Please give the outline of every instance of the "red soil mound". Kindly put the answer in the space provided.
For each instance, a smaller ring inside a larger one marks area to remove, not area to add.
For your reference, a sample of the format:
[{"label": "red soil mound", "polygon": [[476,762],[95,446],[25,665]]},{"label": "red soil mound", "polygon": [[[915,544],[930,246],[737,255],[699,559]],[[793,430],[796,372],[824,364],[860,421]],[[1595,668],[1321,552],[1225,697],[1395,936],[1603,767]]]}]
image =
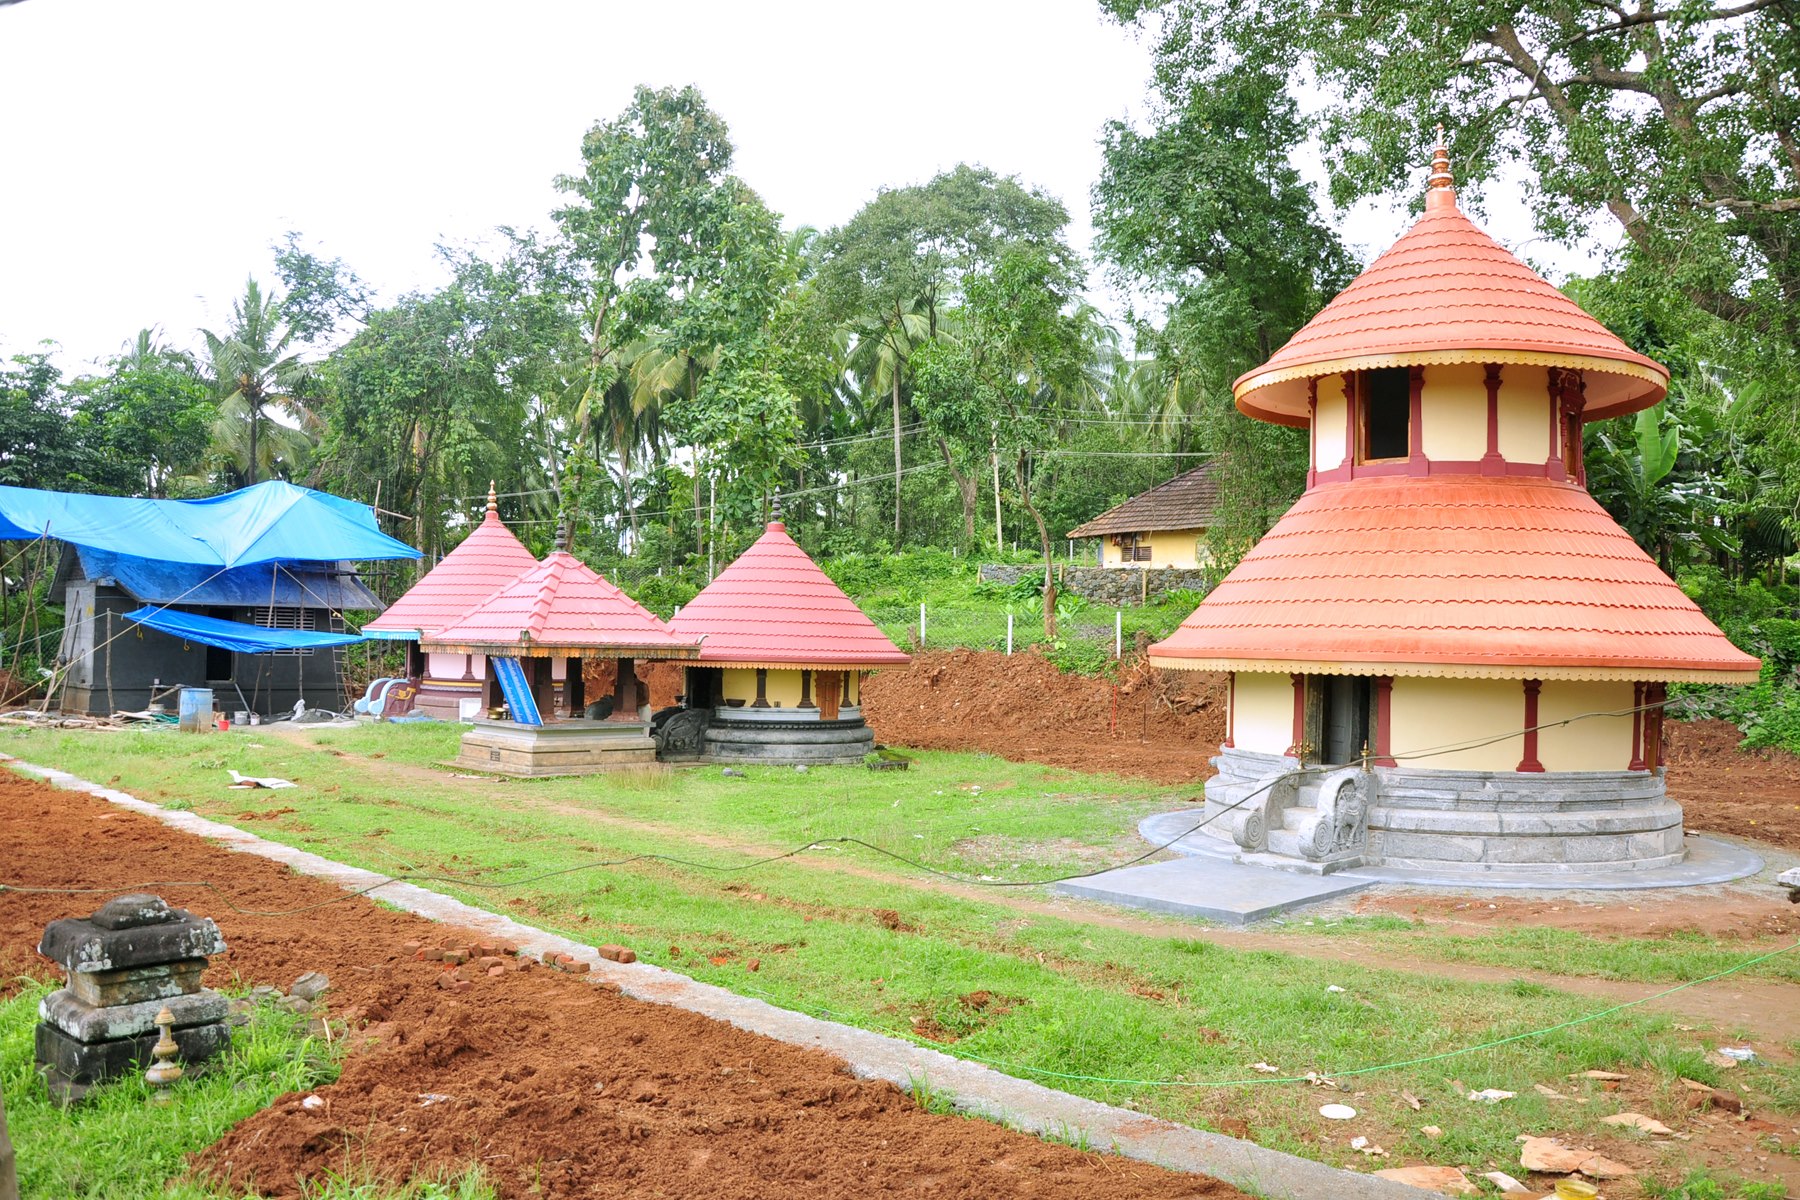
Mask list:
[{"label": "red soil mound", "polygon": [[1171,783],[1197,782],[1213,774],[1209,761],[1225,736],[1225,675],[1200,672],[1165,672],[1141,663],[1127,669],[1119,681],[1066,674],[1036,653],[1013,654],[959,650],[917,653],[909,669],[880,671],[868,678],[863,697],[864,715],[883,742],[916,748],[987,751],[1014,761],[1030,761],[1086,770],[1109,771]]},{"label": "red soil mound", "polygon": [[1800,757],[1781,750],[1737,750],[1742,735],[1734,725],[1721,719],[1689,722],[1670,722],[1666,725],[1667,787],[1671,797],[1683,805],[1686,826],[1693,830],[1726,833],[1792,849],[1800,849]]},{"label": "red soil mound", "polygon": [[[317,1092],[326,1104],[309,1111],[293,1093],[240,1124],[198,1159],[198,1168],[271,1196],[298,1197],[300,1183],[348,1168],[395,1176],[480,1163],[503,1197],[609,1197],[664,1195],[836,1197],[876,1194],[1003,1197],[1238,1197],[1242,1193],[1215,1181],[1039,1141],[986,1122],[925,1113],[892,1085],[855,1080],[838,1060],[671,1008],[641,1002],[544,968],[477,977],[473,990],[461,996],[437,987],[441,964],[416,961],[400,950],[407,939],[442,945],[455,936],[447,927],[380,907],[267,860],[230,852],[84,795],[57,791],[0,770],[0,855],[9,883],[125,890],[146,878],[213,880],[243,909],[287,910],[337,901],[323,910],[267,918],[232,912],[218,894],[199,889],[163,889],[167,900],[216,918],[231,950],[208,971],[208,982],[289,984],[306,969],[331,976],[330,1011],[357,1031],[340,1081]],[[0,903],[0,979],[53,972],[32,950],[49,920],[91,911],[104,896],[13,894]]]}]

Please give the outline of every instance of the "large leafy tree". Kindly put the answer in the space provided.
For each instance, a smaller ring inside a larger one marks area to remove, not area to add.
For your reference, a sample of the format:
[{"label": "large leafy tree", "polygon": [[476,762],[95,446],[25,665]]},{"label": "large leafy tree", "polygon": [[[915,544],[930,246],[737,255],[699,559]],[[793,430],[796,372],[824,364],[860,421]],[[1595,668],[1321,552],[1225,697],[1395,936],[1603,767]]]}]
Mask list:
[{"label": "large leafy tree", "polygon": [[[1787,0],[1602,0],[1574,5],[1557,0],[1365,0],[1355,5],[1315,0],[1103,0],[1112,14],[1153,31],[1159,87],[1166,96],[1205,96],[1237,86],[1247,73],[1275,83],[1290,106],[1304,89],[1311,115],[1301,128],[1322,146],[1337,202],[1396,192],[1415,200],[1422,145],[1434,123],[1449,127],[1459,176],[1474,185],[1506,168],[1523,174],[1540,230],[1552,238],[1580,242],[1609,225],[1623,247],[1613,267],[1647,305],[1687,304],[1686,324],[1715,321],[1725,325],[1729,371],[1752,400],[1745,408],[1764,462],[1781,469],[1789,496],[1800,496],[1800,432],[1791,418],[1800,345],[1800,10]],[[1228,145],[1243,137],[1246,123],[1235,119],[1217,128],[1217,141]]]},{"label": "large leafy tree", "polygon": [[994,266],[964,279],[965,301],[958,312],[957,334],[920,350],[916,403],[933,431],[948,441],[989,446],[1011,467],[1015,497],[1034,522],[1044,560],[1043,607],[1046,635],[1055,637],[1055,589],[1051,535],[1039,503],[1045,449],[1057,444],[1064,414],[1093,384],[1092,314],[1076,302],[1081,273],[1067,261],[1036,246],[1015,243],[1003,250]]},{"label": "large leafy tree", "polygon": [[109,363],[105,373],[73,381],[69,389],[76,402],[72,430],[78,442],[93,448],[95,464],[88,483],[98,490],[163,498],[204,472],[204,461],[217,408],[214,396],[189,355],[168,347],[155,329],[143,329]]},{"label": "large leafy tree", "polygon": [[[818,289],[827,311],[847,330],[853,342],[851,362],[865,397],[882,394],[890,407],[894,468],[893,528],[897,539],[903,531],[901,476],[904,472],[905,397],[911,385],[912,359],[919,348],[939,336],[946,311],[960,302],[963,281],[971,274],[993,270],[1009,247],[1028,246],[1058,271],[1079,271],[1078,260],[1064,238],[1069,216],[1061,203],[1047,194],[983,168],[961,164],[921,185],[884,190],[846,223],[819,238]],[[967,463],[960,463],[951,444],[940,439],[938,448],[962,495],[965,543],[973,540],[977,484]]]},{"label": "large leafy tree", "polygon": [[1199,445],[1216,456],[1223,505],[1208,534],[1217,560],[1232,563],[1282,512],[1304,482],[1305,439],[1238,414],[1229,391],[1232,379],[1266,359],[1349,279],[1355,264],[1318,212],[1316,199],[1292,163],[1307,128],[1286,85],[1286,62],[1272,45],[1238,57],[1234,71],[1198,76],[1192,58],[1212,53],[1177,36],[1194,30],[1177,22],[1159,48],[1148,128],[1115,121],[1103,132],[1104,168],[1094,193],[1098,251],[1123,285],[1168,299],[1155,310],[1133,316],[1137,358],[1122,396],[1187,447],[1186,425],[1194,425]]}]

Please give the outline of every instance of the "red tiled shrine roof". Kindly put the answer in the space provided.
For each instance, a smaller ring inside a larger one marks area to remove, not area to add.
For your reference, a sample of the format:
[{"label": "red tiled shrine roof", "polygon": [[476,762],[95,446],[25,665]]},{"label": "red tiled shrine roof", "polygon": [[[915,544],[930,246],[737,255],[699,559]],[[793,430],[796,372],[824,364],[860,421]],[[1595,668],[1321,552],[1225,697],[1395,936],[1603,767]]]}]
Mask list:
[{"label": "red tiled shrine roof", "polygon": [[1531,478],[1387,477],[1321,485],[1306,493],[1169,638],[1149,648],[1153,664],[1190,669],[1470,677],[1725,682],[1754,682],[1760,662],[1736,648],[1579,485]]},{"label": "red tiled shrine roof", "polygon": [[1377,367],[1486,362],[1563,367],[1583,371],[1587,421],[1649,408],[1665,395],[1669,372],[1629,346],[1469,220],[1458,208],[1444,151],[1439,149],[1423,215],[1407,232],[1261,366],[1240,377],[1233,386],[1239,409],[1256,418],[1305,427],[1308,415],[1307,381],[1310,377]]},{"label": "red tiled shrine roof", "polygon": [[526,657],[563,656],[693,658],[698,640],[673,633],[667,625],[570,553],[559,550],[445,629],[421,639],[424,649],[471,651]]},{"label": "red tiled shrine roof", "polygon": [[489,507],[482,522],[404,595],[362,628],[387,633],[433,634],[446,627],[538,564],[535,556],[500,522],[491,493]]},{"label": "red tiled shrine roof", "polygon": [[791,538],[781,522],[771,522],[762,536],[673,618],[669,628],[683,635],[705,635],[698,662],[709,665],[853,669],[905,665],[911,658],[896,647]]}]

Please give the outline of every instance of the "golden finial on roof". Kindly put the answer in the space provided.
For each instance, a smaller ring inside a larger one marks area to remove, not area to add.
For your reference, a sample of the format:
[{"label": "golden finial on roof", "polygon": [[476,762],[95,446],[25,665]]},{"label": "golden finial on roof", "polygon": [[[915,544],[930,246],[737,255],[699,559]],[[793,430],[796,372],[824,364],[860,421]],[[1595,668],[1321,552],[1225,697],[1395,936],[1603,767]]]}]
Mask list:
[{"label": "golden finial on roof", "polygon": [[494,480],[490,480],[490,487],[487,498],[487,504],[486,511],[490,514],[497,514],[497,494]]},{"label": "golden finial on roof", "polygon": [[1451,173],[1443,124],[1438,124],[1435,128],[1437,143],[1433,154],[1431,174],[1428,179],[1427,208],[1455,207],[1454,180]]}]

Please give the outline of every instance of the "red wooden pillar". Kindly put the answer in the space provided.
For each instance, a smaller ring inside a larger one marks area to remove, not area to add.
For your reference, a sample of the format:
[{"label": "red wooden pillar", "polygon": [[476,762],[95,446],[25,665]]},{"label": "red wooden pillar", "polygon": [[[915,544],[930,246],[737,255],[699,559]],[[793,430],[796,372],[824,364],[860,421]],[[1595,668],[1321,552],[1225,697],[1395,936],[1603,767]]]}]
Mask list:
[{"label": "red wooden pillar", "polygon": [[1236,679],[1236,673],[1232,672],[1228,677],[1227,700],[1227,722],[1226,737],[1221,745],[1222,749],[1234,748],[1235,713],[1236,703],[1235,691]]},{"label": "red wooden pillar", "polygon": [[1501,364],[1489,363],[1485,367],[1485,379],[1487,406],[1487,449],[1481,461],[1481,471],[1483,475],[1503,475],[1505,471],[1505,462],[1499,447],[1499,429],[1498,400],[1502,371]]},{"label": "red wooden pillar", "polygon": [[637,722],[639,718],[639,709],[642,703],[642,688],[635,671],[635,664],[633,658],[623,657],[615,660],[615,680],[613,710],[609,720],[622,723]]},{"label": "red wooden pillar", "polygon": [[1376,726],[1373,765],[1391,767],[1397,766],[1396,760],[1392,757],[1391,740],[1391,717],[1393,676],[1377,676],[1375,682]]},{"label": "red wooden pillar", "polygon": [[1662,747],[1665,711],[1663,706],[1667,700],[1667,687],[1663,682],[1645,684],[1645,743],[1644,755],[1647,769],[1654,770],[1663,765]]},{"label": "red wooden pillar", "polygon": [[1316,486],[1320,432],[1317,422],[1317,397],[1318,377],[1313,377],[1308,380],[1308,398],[1309,466],[1306,486],[1309,490]]},{"label": "red wooden pillar", "polygon": [[1303,745],[1305,737],[1305,675],[1296,673],[1291,675],[1293,693],[1292,742],[1286,753],[1290,758],[1303,759]]},{"label": "red wooden pillar", "polygon": [[1350,372],[1340,374],[1345,400],[1345,435],[1343,465],[1347,468],[1346,476],[1354,479],[1356,464],[1360,461],[1362,450],[1361,441],[1358,434],[1358,423],[1357,374]]},{"label": "red wooden pillar", "polygon": [[1408,475],[1424,475],[1429,473],[1429,466],[1423,451],[1422,407],[1422,391],[1424,379],[1424,367],[1417,365],[1409,367],[1409,440]]},{"label": "red wooden pillar", "polygon": [[1538,758],[1539,697],[1541,688],[1541,680],[1526,678],[1523,682],[1524,700],[1524,755],[1516,769],[1520,772],[1541,772],[1545,770]]},{"label": "red wooden pillar", "polygon": [[1644,707],[1646,690],[1646,685],[1640,682],[1634,684],[1632,739],[1632,752],[1628,770],[1641,771],[1648,769],[1644,754],[1644,747],[1647,713]]}]

